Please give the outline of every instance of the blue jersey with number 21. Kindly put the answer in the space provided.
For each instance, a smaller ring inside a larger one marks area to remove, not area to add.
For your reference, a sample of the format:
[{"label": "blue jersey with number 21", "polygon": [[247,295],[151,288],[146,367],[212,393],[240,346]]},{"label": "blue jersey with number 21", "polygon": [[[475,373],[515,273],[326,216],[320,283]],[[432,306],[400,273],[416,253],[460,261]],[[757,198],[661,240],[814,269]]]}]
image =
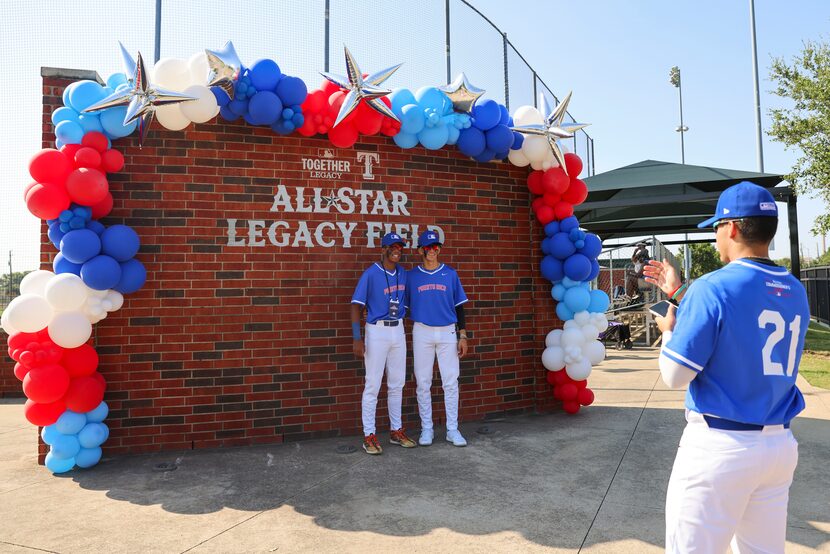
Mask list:
[{"label": "blue jersey with number 21", "polygon": [[785,268],[768,265],[751,260],[739,259],[716,271],[704,276],[693,283],[680,304],[675,328],[671,338],[663,348],[663,353],[676,362],[699,373],[690,383],[686,398],[686,407],[693,411],[739,422],[761,425],[786,424],[804,409],[804,400],[795,383],[810,315],[805,288]]}]

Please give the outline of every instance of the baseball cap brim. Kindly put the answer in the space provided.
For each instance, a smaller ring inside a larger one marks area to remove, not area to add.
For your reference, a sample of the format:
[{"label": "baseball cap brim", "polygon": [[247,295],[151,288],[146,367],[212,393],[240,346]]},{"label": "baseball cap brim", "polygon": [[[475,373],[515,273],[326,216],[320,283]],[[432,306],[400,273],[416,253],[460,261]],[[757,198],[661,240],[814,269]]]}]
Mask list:
[{"label": "baseball cap brim", "polygon": [[698,228],[704,228],[711,227],[713,224],[721,219],[719,216],[716,215],[702,222],[697,225]]}]

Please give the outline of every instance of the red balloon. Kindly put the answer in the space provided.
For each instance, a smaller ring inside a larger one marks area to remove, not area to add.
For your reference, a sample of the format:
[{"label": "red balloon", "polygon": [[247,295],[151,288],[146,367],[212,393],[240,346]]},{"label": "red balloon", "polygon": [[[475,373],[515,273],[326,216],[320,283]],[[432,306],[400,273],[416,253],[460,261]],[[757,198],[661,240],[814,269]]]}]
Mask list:
[{"label": "red balloon", "polygon": [[104,173],[96,169],[80,168],[71,172],[66,182],[67,191],[72,201],[85,206],[92,206],[104,200],[109,190],[108,182]]},{"label": "red balloon", "polygon": [[545,193],[542,197],[545,205],[549,206],[553,209],[561,200],[561,196],[557,194],[551,193]]},{"label": "red balloon", "polygon": [[543,197],[539,196],[541,197],[537,197],[531,202],[531,207],[534,213],[536,213],[541,206],[544,205],[544,201]]},{"label": "red balloon", "polygon": [[546,382],[551,385],[555,385],[555,374],[556,372],[546,370]]},{"label": "red balloon", "polygon": [[578,401],[580,405],[585,406],[591,405],[594,401],[595,397],[593,391],[588,388],[584,388],[579,390],[577,397],[577,401]]},{"label": "red balloon", "polygon": [[101,168],[108,173],[112,173],[120,171],[124,165],[124,156],[120,151],[113,149],[109,149],[101,154]]},{"label": "red balloon", "polygon": [[399,133],[401,128],[400,122],[395,121],[389,118],[383,118],[383,124],[381,128],[381,134],[387,136],[392,137]]},{"label": "red balloon", "polygon": [[583,181],[579,179],[572,179],[566,192],[562,195],[563,200],[573,205],[578,205],[585,201],[588,195],[587,187]]},{"label": "red balloon", "polygon": [[587,378],[583,380],[577,381],[573,381],[573,382],[580,390],[586,388],[587,386]]},{"label": "red balloon", "polygon": [[99,132],[93,131],[91,132],[87,132],[82,139],[81,144],[85,147],[90,147],[101,153],[105,152],[108,148],[108,142],[106,136]]},{"label": "red balloon", "polygon": [[64,350],[61,363],[68,373],[70,377],[77,377],[88,376],[94,373],[98,367],[99,359],[98,355],[95,349],[87,343],[76,348]]},{"label": "red balloon", "polygon": [[69,410],[80,413],[88,412],[94,409],[100,404],[103,399],[105,387],[99,380],[92,376],[81,377],[73,378],[70,383],[64,399]]},{"label": "red balloon", "polygon": [[567,375],[566,371],[564,369],[553,372],[554,376],[554,382],[556,386],[562,385],[568,382],[569,378]]},{"label": "red balloon", "polygon": [[537,218],[542,225],[546,225],[552,221],[556,218],[555,214],[554,209],[546,205],[541,205],[536,212]]},{"label": "red balloon", "polygon": [[577,398],[578,390],[575,384],[570,383],[566,383],[556,387],[561,390],[560,396],[563,401],[572,401]]},{"label": "red balloon", "polygon": [[106,381],[100,372],[96,372],[91,375],[91,377],[101,384],[102,388],[103,386],[105,391],[106,389]]},{"label": "red balloon", "polygon": [[24,406],[24,415],[28,421],[34,425],[41,426],[47,426],[55,423],[60,416],[66,411],[66,405],[64,401],[60,400],[50,403],[36,403],[31,400],[27,400]]},{"label": "red balloon", "polygon": [[60,150],[67,158],[73,165],[74,170],[74,158],[77,151],[83,147],[81,144],[67,144],[62,146]]},{"label": "red balloon", "polygon": [[555,220],[562,220],[573,215],[573,205],[570,204],[564,201],[557,204],[553,209],[555,216]]},{"label": "red balloon", "polygon": [[302,105],[302,110],[304,114],[311,113],[311,114],[323,111],[327,105],[328,96],[325,91],[318,89],[307,95],[306,99]]},{"label": "red balloon", "polygon": [[29,171],[32,177],[35,181],[43,183],[45,182],[59,184],[63,184],[73,169],[70,160],[60,151],[53,149],[43,149],[31,158],[29,164]]},{"label": "red balloon", "polygon": [[41,219],[45,220],[58,218],[61,212],[69,208],[71,201],[64,187],[60,185],[48,183],[37,183],[28,189],[25,195],[25,200],[27,207],[32,214]]},{"label": "red balloon", "polygon": [[567,401],[563,402],[563,408],[566,413],[570,414],[574,414],[578,413],[580,408],[580,404],[574,400],[570,400],[572,401]]},{"label": "red balloon", "polygon": [[558,386],[554,386],[553,389],[553,395],[554,399],[562,401],[562,387]]},{"label": "red balloon", "polygon": [[62,398],[66,393],[70,383],[69,376],[64,368],[59,365],[50,365],[42,367],[34,368],[30,370],[23,380],[23,390],[26,396],[35,402],[42,403],[49,403],[54,402]]},{"label": "red balloon", "polygon": [[541,195],[544,193],[544,189],[543,178],[544,172],[540,170],[535,170],[537,171],[532,171],[528,177],[528,182],[527,180],[528,187],[531,192],[536,195]]},{"label": "red balloon", "polygon": [[554,167],[543,172],[543,184],[545,192],[548,192],[561,195],[567,190],[569,183],[569,178],[561,167]]},{"label": "red balloon", "polygon": [[92,219],[99,219],[104,217],[110,213],[113,207],[114,202],[111,193],[108,192],[104,199],[95,205],[91,206],[92,214]]},{"label": "red balloon", "polygon": [[384,116],[370,107],[364,102],[359,105],[355,112],[356,114],[355,125],[359,133],[365,135],[374,135],[379,133],[383,123]]},{"label": "red balloon", "polygon": [[320,88],[328,99],[332,94],[342,90],[339,86],[326,79],[322,83]]},{"label": "red balloon", "polygon": [[569,177],[573,178],[577,178],[581,174],[583,167],[583,163],[581,159],[577,154],[571,153],[566,153],[564,156],[567,172]]},{"label": "red balloon", "polygon": [[74,158],[76,167],[81,168],[90,168],[97,169],[101,164],[102,160],[102,156],[96,149],[89,147],[84,147],[77,150]]},{"label": "red balloon", "polygon": [[331,143],[336,146],[342,148],[352,147],[357,141],[358,137],[358,132],[355,126],[345,121],[334,127],[328,131],[328,136]]},{"label": "red balloon", "polygon": [[30,369],[23,364],[19,362],[14,365],[14,375],[18,380],[23,381],[26,375],[30,370]]}]

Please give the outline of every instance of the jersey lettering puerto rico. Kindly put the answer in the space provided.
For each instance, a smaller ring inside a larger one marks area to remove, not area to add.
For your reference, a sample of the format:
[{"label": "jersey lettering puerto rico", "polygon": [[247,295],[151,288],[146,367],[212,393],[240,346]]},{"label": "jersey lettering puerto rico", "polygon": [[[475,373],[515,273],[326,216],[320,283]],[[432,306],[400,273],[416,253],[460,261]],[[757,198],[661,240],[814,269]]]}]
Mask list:
[{"label": "jersey lettering puerto rico", "polygon": [[436,269],[431,271],[418,266],[408,271],[405,303],[410,312],[410,317],[415,321],[430,326],[447,326],[457,322],[456,307],[468,301],[456,271],[450,267],[442,264]]},{"label": "jersey lettering puerto rico", "polygon": [[671,338],[661,351],[677,363],[699,373],[689,385],[686,397],[686,408],[697,412],[739,422],[760,425],[775,425],[787,423],[805,407],[803,398],[795,383],[810,316],[808,301],[804,286],[784,268],[740,258],[714,272],[707,274],[693,283],[680,304],[676,325]]},{"label": "jersey lettering puerto rico", "polygon": [[389,302],[395,300],[400,303],[398,318],[402,319],[405,315],[404,298],[407,281],[407,272],[399,266],[392,272],[386,271],[380,263],[375,263],[364,271],[360,278],[353,294],[351,302],[365,306],[367,310],[367,323],[373,323],[385,319],[389,319]]}]

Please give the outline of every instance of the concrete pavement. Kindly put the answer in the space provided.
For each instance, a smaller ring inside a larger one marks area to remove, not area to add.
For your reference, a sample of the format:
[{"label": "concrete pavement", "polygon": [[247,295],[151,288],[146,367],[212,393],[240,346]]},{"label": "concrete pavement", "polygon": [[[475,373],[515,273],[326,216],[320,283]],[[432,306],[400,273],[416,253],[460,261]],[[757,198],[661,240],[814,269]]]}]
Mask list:
[{"label": "concrete pavement", "polygon": [[[463,424],[470,445],[459,449],[444,442],[440,429],[433,447],[407,450],[389,445],[381,457],[337,453],[338,445],[359,445],[359,438],[341,438],[271,446],[178,452],[113,458],[92,469],[54,476],[35,462],[35,430],[23,419],[21,402],[0,402],[0,552],[356,552],[360,551],[475,552],[661,552],[663,543],[663,507],[668,479],[683,424],[683,392],[666,390],[656,368],[656,350],[638,349],[624,352],[609,351],[609,358],[592,373],[590,383],[596,394],[596,403],[575,417],[560,413]],[[830,550],[830,471],[830,394],[801,381],[808,408],[792,425],[800,444],[800,461],[791,494],[787,552]],[[177,462],[175,471],[155,471],[162,462]]]}]

